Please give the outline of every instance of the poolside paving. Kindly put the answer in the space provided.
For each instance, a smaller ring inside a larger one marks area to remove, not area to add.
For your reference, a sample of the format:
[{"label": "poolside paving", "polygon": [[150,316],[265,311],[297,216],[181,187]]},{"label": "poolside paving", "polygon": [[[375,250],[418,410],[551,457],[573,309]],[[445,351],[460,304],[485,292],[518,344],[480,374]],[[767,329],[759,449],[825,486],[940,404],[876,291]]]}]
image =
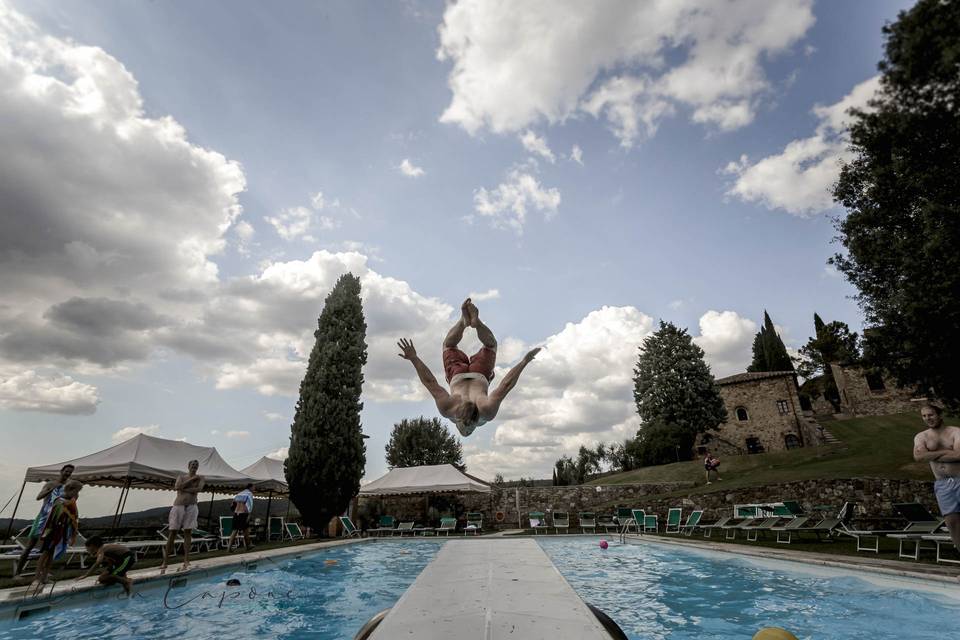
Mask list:
[{"label": "poolside paving", "polygon": [[371,636],[371,640],[393,640],[397,638],[479,640],[495,640],[505,638],[532,640],[554,640],[561,638],[608,640],[609,636],[585,604],[554,566],[542,548],[532,539],[501,539],[452,540],[443,547],[391,610]]}]

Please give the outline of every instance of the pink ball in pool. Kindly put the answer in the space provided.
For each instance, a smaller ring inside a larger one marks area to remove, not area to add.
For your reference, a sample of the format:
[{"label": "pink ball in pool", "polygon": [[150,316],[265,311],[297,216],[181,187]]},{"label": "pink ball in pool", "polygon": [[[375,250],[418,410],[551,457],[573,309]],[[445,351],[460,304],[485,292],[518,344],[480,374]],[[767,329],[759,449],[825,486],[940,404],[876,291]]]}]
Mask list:
[{"label": "pink ball in pool", "polygon": [[600,548],[605,550],[606,549],[609,547],[608,542],[605,540],[601,540],[599,544]]}]

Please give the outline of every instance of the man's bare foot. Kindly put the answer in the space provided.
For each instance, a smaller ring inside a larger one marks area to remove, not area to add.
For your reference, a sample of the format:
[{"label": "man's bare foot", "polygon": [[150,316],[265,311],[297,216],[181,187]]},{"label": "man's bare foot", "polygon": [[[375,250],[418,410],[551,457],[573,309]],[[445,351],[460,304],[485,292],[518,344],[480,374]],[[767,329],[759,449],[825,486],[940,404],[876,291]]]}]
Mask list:
[{"label": "man's bare foot", "polygon": [[191,564],[187,561],[185,561],[178,569],[177,571],[185,571],[189,569]]},{"label": "man's bare foot", "polygon": [[164,575],[166,573],[167,567],[167,563],[163,563],[159,568],[160,575]]},{"label": "man's bare foot", "polygon": [[475,304],[474,305],[469,298],[466,303],[466,310],[468,314],[468,326],[475,328],[479,321],[479,314],[478,309]]}]

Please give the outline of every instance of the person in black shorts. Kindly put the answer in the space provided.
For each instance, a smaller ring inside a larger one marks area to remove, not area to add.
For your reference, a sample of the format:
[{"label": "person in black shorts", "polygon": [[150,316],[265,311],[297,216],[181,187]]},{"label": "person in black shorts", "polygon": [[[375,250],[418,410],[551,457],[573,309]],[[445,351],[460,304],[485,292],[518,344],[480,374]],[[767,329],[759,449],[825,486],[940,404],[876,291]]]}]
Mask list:
[{"label": "person in black shorts", "polygon": [[96,557],[96,561],[91,566],[78,580],[82,580],[88,576],[99,566],[105,568],[96,581],[100,584],[105,585],[121,584],[126,594],[130,595],[132,583],[132,579],[126,576],[127,572],[132,568],[136,561],[136,556],[134,552],[124,545],[115,543],[105,544],[99,536],[94,536],[86,541],[85,545],[88,553]]},{"label": "person in black shorts", "polygon": [[232,525],[232,530],[228,542],[228,549],[232,552],[234,540],[239,532],[243,532],[244,542],[244,546],[246,550],[252,549],[249,536],[249,518],[253,508],[253,484],[247,484],[244,490],[239,493],[234,497],[232,505],[233,514]]}]

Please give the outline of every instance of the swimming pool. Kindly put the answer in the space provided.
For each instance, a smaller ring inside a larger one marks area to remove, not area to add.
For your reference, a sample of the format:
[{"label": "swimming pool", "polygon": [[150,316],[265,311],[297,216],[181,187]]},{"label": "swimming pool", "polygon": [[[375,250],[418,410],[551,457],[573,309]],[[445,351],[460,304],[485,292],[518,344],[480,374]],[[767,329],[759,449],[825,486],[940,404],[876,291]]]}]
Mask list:
[{"label": "swimming pool", "polygon": [[[763,626],[783,626],[801,638],[892,639],[941,637],[960,612],[960,600],[912,589],[901,584],[841,570],[802,569],[790,562],[774,567],[729,555],[718,555],[653,543],[619,545],[614,543],[603,552],[596,537],[539,537],[538,542],[580,596],[612,617],[631,639],[746,639]],[[407,541],[380,540],[330,548],[298,558],[259,561],[257,570],[224,572],[215,578],[190,580],[184,588],[147,588],[130,600],[118,600],[119,588],[101,590],[102,602],[62,609],[15,623],[0,623],[0,640],[97,638],[103,640],[254,638],[258,640],[349,639],[375,613],[393,605],[442,546],[443,541]],[[241,586],[225,586],[228,578],[239,578]]]},{"label": "swimming pool", "polygon": [[770,567],[768,562],[754,562],[740,557],[705,553],[653,543],[623,545],[612,543],[606,551],[600,549],[596,539],[551,538],[538,540],[553,562],[582,598],[611,616],[631,639],[746,639],[765,626],[780,626],[793,632],[798,638],[870,640],[943,637],[946,629],[960,614],[960,601],[940,594],[914,590],[890,580],[868,578],[842,570],[798,568],[793,562]]},{"label": "swimming pool", "polygon": [[[261,559],[255,571],[234,571],[174,589],[163,587],[139,591],[131,600],[118,600],[119,588],[103,589],[104,602],[53,612],[12,623],[0,623],[0,640],[96,638],[100,640],[201,640],[217,638],[255,638],[259,640],[350,639],[372,615],[394,604],[441,547],[437,542],[418,543],[381,541],[335,547],[298,558],[285,558],[275,562]],[[230,578],[240,579],[241,586],[228,587],[225,583]]]}]

